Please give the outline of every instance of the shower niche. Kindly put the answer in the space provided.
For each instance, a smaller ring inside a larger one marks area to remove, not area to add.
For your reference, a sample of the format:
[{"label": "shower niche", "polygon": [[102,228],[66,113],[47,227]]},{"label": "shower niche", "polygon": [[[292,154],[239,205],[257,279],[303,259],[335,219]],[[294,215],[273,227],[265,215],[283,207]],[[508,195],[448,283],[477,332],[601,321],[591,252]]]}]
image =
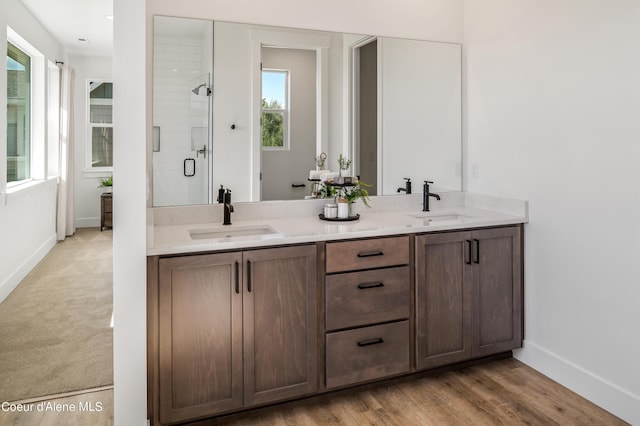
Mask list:
[{"label": "shower niche", "polygon": [[154,16],[153,95],[153,206],[207,204],[211,202],[210,187],[212,167],[211,147],[212,143],[211,122],[213,55],[213,22],[204,20]]}]

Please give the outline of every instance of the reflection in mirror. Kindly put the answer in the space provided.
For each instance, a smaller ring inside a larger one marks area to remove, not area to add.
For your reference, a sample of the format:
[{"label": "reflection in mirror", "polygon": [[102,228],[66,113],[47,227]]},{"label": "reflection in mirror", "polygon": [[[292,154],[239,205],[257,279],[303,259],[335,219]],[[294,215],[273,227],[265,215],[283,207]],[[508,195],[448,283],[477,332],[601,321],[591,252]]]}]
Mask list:
[{"label": "reflection in mirror", "polygon": [[162,136],[162,143],[157,143],[153,150],[153,206],[201,204],[209,203],[211,199],[211,173],[210,112],[211,99],[210,78],[212,67],[213,22],[200,20],[155,16],[154,22],[153,101],[153,124],[155,133]]},{"label": "reflection in mirror", "polygon": [[[154,126],[161,127],[162,142],[160,152],[153,152],[153,206],[212,202],[210,193],[221,185],[232,190],[234,201],[301,199],[310,195],[313,187],[307,179],[315,166],[314,158],[323,152],[327,154],[326,168],[337,172],[337,158],[341,153],[353,160],[352,173],[373,186],[369,190],[372,195],[395,194],[406,178],[411,178],[418,186],[422,180],[432,180],[436,191],[461,191],[461,72],[460,45],[223,22],[200,21],[191,19],[154,17]],[[195,38],[193,30],[202,25],[209,29],[198,32],[202,37],[193,52],[205,52],[199,60],[167,57],[165,49],[179,53],[181,41]],[[190,74],[180,90],[171,77],[176,68]],[[280,79],[280,86],[275,86],[267,80],[274,75]],[[172,134],[181,148],[167,146]],[[202,95],[203,88],[210,88],[211,96]],[[182,160],[192,158],[186,170]],[[205,81],[209,72],[212,79],[209,87]],[[207,115],[194,117],[194,109]]]},{"label": "reflection in mirror", "polygon": [[316,52],[312,50],[267,47],[263,46],[261,50],[262,75],[261,156],[262,179],[261,184],[261,200],[277,200],[302,199],[309,194],[306,180],[310,169],[314,167],[314,158],[316,154]]}]

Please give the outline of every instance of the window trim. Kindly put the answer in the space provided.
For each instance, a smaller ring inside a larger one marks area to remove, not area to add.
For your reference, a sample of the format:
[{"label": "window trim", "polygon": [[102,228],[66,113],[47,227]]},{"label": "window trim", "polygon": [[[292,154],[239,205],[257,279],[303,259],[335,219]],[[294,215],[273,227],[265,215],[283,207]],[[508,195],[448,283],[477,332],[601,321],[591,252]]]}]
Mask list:
[{"label": "window trim", "polygon": [[[7,174],[9,162],[8,149],[8,116],[7,120],[6,138],[7,144],[4,149],[5,151],[5,167],[6,165],[5,176],[7,189],[12,188],[31,182],[33,179],[33,130],[33,103],[34,99],[33,92],[33,83],[34,77],[33,73],[34,63],[34,59],[29,49],[25,49],[21,39],[14,34],[13,37],[8,33],[6,48],[6,56],[9,56],[9,45],[11,45],[29,58],[29,85],[27,98],[28,106],[28,166],[29,172],[26,178],[9,182]],[[8,104],[9,100],[7,95],[6,102],[7,112],[8,114]],[[10,70],[6,69],[7,77]],[[7,91],[8,89],[8,80],[7,82]]]},{"label": "window trim", "polygon": [[[39,182],[47,179],[47,150],[46,145],[47,141],[46,126],[47,115],[46,106],[47,87],[46,70],[46,58],[41,52],[12,28],[7,26],[7,40],[31,57],[30,94],[30,178],[19,181],[7,182],[6,170],[0,178],[0,192],[5,191],[9,193],[15,192],[31,186],[30,184],[35,181]],[[3,152],[0,156],[6,168],[7,160],[6,155],[7,148],[6,143],[2,147]],[[5,141],[7,135],[4,135]]]},{"label": "window trim", "polygon": [[[93,137],[92,133],[94,128],[113,128],[113,118],[111,123],[95,123],[91,122],[91,91],[90,86],[91,82],[108,83],[114,84],[112,79],[94,78],[87,78],[85,82],[85,112],[86,140],[86,157],[84,175],[99,176],[99,177],[106,176],[113,172],[113,166],[93,166]],[[113,96],[111,99],[111,105],[113,109]]]},{"label": "window trim", "polygon": [[[291,113],[290,92],[290,80],[291,82],[290,70],[286,69],[270,68],[262,68],[260,75],[262,80],[263,72],[274,72],[286,74],[285,91],[285,97],[286,101],[285,108],[276,109],[274,108],[262,108],[262,104],[260,107],[260,118],[262,121],[262,113],[269,112],[282,113],[283,117],[283,147],[271,146],[266,146],[262,145],[262,135],[260,135],[260,146],[262,151],[290,151],[291,147],[290,134],[290,117]],[[261,87],[261,95],[260,99],[263,99],[262,91]],[[262,129],[262,123],[261,125],[261,131]]]}]

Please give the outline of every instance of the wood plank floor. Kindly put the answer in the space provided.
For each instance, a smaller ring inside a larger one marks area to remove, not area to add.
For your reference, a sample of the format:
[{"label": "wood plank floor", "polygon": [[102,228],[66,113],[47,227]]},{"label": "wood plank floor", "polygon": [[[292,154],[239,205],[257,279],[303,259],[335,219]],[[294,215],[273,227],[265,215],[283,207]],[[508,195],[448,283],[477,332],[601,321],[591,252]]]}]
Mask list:
[{"label": "wood plank floor", "polygon": [[421,425],[626,425],[621,420],[513,358],[509,358],[454,371],[439,372],[419,379],[335,393],[318,398],[260,410],[242,415],[229,416],[216,421],[200,422],[199,426],[209,424],[228,425],[233,424],[254,425]]},{"label": "wood plank floor", "polygon": [[[465,368],[461,370],[440,372],[424,377],[391,384],[374,385],[353,390],[341,391],[315,398],[262,409],[240,415],[232,415],[215,420],[199,422],[198,426],[209,425],[398,425],[406,426],[459,425],[627,425],[623,421],[518,361],[510,358]],[[21,413],[0,411],[0,425],[57,425],[74,426],[113,425],[113,391],[109,390],[55,400],[59,403],[73,404],[77,407],[81,403],[93,402],[94,408],[99,401],[104,408],[101,412],[40,412]]]}]

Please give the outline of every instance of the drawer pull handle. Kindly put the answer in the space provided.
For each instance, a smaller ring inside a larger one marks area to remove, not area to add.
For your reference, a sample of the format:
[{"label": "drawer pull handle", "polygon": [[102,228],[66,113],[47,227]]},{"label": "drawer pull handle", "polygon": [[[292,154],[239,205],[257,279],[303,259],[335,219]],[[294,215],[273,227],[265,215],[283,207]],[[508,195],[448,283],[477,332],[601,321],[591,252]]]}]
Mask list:
[{"label": "drawer pull handle", "polygon": [[381,282],[373,282],[369,283],[364,283],[358,284],[357,288],[360,289],[366,289],[375,288],[384,287],[384,284]]},{"label": "drawer pull handle", "polygon": [[251,261],[249,260],[247,260],[247,289],[250,294],[252,291],[251,271]]},{"label": "drawer pull handle", "polygon": [[480,262],[480,241],[477,239],[472,240],[475,242],[476,248],[476,258],[474,259],[474,263],[479,264]]},{"label": "drawer pull handle", "polygon": [[362,252],[357,254],[357,257],[362,258],[370,257],[381,256],[385,254],[381,251],[374,251],[372,252]]},{"label": "drawer pull handle", "polygon": [[240,291],[239,285],[240,287],[239,279],[239,262],[237,261],[235,261],[235,291],[237,295],[238,293],[239,295]]},{"label": "drawer pull handle", "polygon": [[357,345],[360,347],[368,346],[372,345],[379,344],[383,343],[385,341],[381,338],[373,338],[375,339],[370,339],[357,342]]}]

